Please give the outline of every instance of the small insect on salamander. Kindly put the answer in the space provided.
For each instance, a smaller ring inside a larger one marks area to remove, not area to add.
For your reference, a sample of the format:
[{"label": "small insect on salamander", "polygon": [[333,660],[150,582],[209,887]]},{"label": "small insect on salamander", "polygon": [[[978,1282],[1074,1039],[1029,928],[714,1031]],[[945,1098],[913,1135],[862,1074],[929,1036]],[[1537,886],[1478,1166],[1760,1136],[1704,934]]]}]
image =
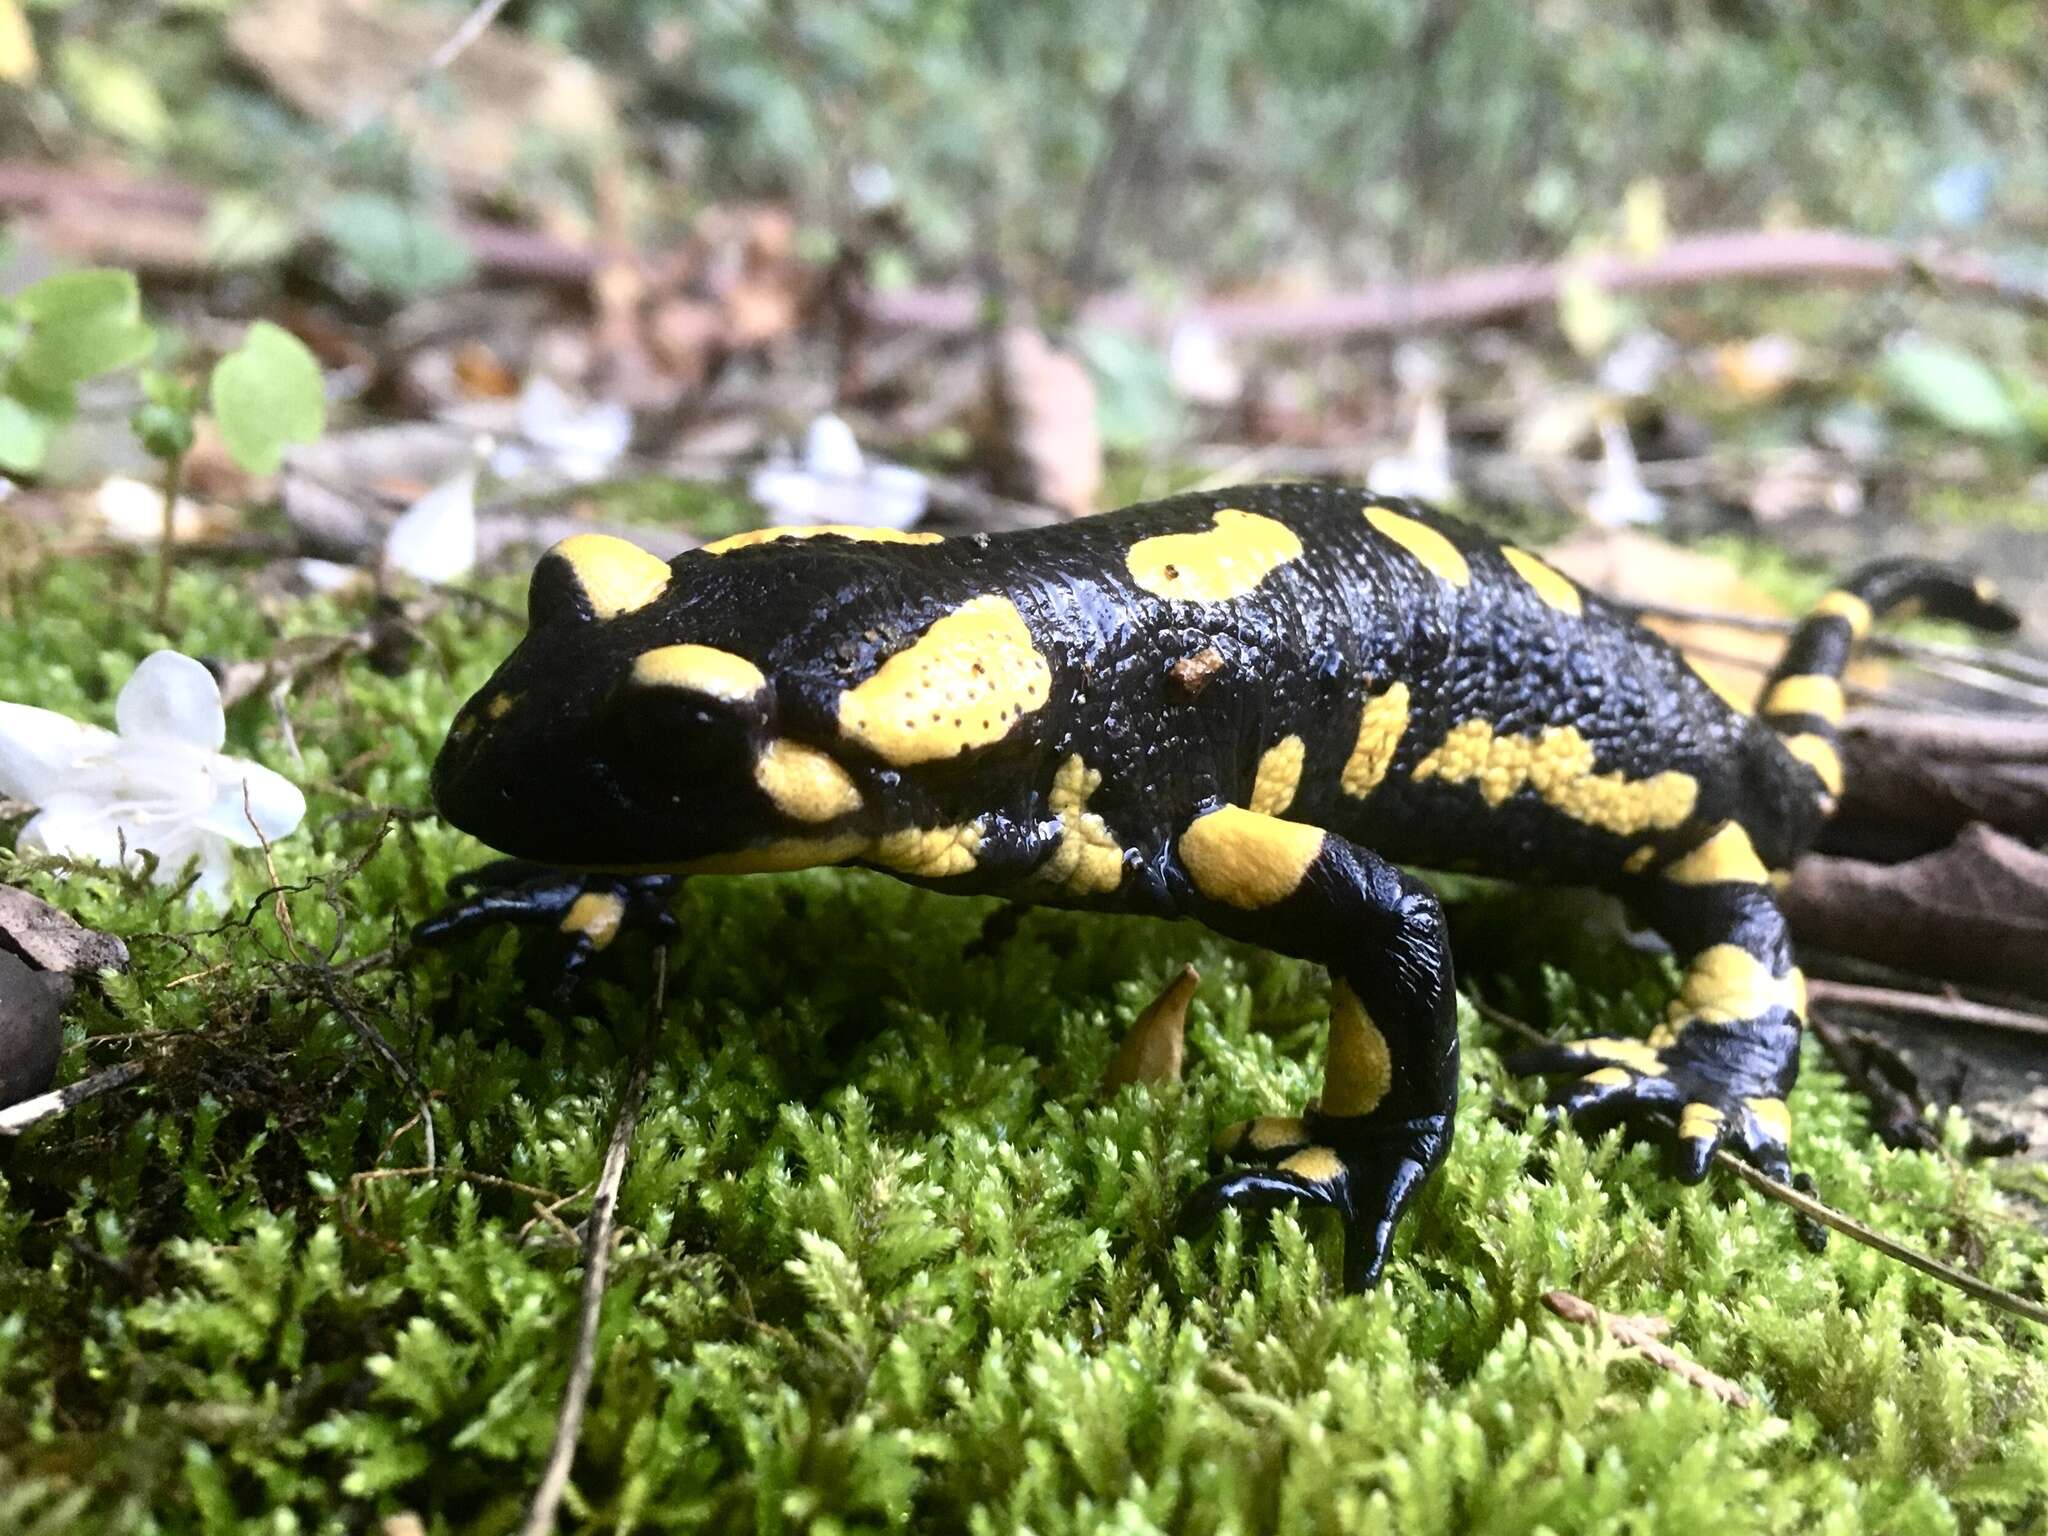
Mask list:
[{"label": "small insect on salamander", "polygon": [[1535,557],[1412,504],[1319,486],[1275,486],[1178,497],[1039,531],[955,539],[857,528],[772,530],[725,539],[666,563],[622,540],[579,534],[549,551],[531,578],[529,635],[457,718],[434,771],[433,796],[449,821],[523,861],[494,866],[422,934],[439,939],[500,917],[548,924],[566,937],[572,970],[631,922],[673,925],[664,908],[672,876],[857,863],[941,890],[1200,920],[1225,935],[1324,963],[1333,979],[1324,1091],[1297,1117],[1259,1117],[1221,1133],[1222,1172],[1192,1195],[1190,1217],[1291,1202],[1334,1209],[1345,1224],[1347,1285],[1374,1283],[1403,1210],[1447,1152],[1459,1063],[1451,959],[1439,902],[1402,864],[1601,887],[1622,896],[1670,942],[1686,969],[1668,1019],[1647,1040],[1590,1038],[1520,1058],[1520,1070],[1571,1076],[1552,1103],[1598,1124],[1674,1115],[1678,1176],[1697,1182],[1721,1145],[1783,1178],[1806,993],[1770,883],[1813,839],[1840,791],[1841,670],[1875,615],[1906,607],[1998,631],[2018,621],[1981,583],[1918,560],[1872,564],[1825,598],[1795,632],[1754,717],[1723,699],[1673,648]]}]

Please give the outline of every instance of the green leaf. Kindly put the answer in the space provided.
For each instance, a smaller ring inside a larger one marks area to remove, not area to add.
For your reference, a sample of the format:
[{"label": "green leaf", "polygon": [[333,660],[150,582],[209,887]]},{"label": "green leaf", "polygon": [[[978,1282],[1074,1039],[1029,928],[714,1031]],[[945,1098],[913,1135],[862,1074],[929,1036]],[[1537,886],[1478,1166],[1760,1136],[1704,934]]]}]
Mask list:
[{"label": "green leaf", "polygon": [[47,452],[56,424],[8,395],[0,395],[0,468],[16,473],[30,473],[39,468]]},{"label": "green leaf", "polygon": [[44,279],[22,290],[11,303],[17,314],[39,325],[58,325],[82,322],[111,314],[133,320],[140,317],[140,290],[134,274],[123,270],[108,268],[85,268]]},{"label": "green leaf", "polygon": [[1903,340],[1887,350],[1882,375],[1893,393],[1916,411],[1950,430],[1984,438],[2014,438],[2026,433],[2026,420],[1997,376],[1975,356],[1944,344],[1921,340]]},{"label": "green leaf", "polygon": [[65,90],[81,111],[100,129],[139,148],[153,151],[164,147],[174,123],[164,100],[146,73],[130,61],[87,41],[75,40],[63,44],[59,71]]},{"label": "green leaf", "polygon": [[210,403],[226,448],[239,465],[253,474],[270,474],[278,468],[287,444],[317,440],[325,421],[324,391],[319,366],[299,339],[267,321],[254,322],[240,348],[219,360],[210,379]]},{"label": "green leaf", "polygon": [[396,297],[411,297],[452,285],[468,278],[472,268],[467,248],[450,232],[418,210],[382,194],[356,193],[337,197],[323,216],[323,229],[353,276],[365,285]]},{"label": "green leaf", "polygon": [[1098,391],[1097,420],[1104,447],[1129,451],[1155,447],[1174,436],[1181,426],[1181,415],[1163,354],[1157,347],[1115,332],[1090,328],[1077,332],[1074,343],[1095,382]]},{"label": "green leaf", "polygon": [[298,227],[287,209],[254,193],[230,191],[215,195],[209,205],[204,229],[208,262],[218,267],[254,267],[276,262],[289,252],[298,237]]},{"label": "green leaf", "polygon": [[21,376],[41,388],[62,395],[89,378],[130,365],[147,356],[154,343],[154,333],[141,319],[139,288],[132,273],[110,269],[85,269],[48,278],[25,289],[14,301],[15,312],[30,323],[30,331],[14,362]]}]

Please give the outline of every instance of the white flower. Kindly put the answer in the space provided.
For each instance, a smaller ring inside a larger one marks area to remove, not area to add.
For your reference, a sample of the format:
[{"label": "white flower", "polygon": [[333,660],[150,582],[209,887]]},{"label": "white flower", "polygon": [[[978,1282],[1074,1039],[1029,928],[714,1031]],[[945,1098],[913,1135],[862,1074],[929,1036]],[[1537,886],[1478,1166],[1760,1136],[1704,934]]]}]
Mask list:
[{"label": "white flower", "polygon": [[1431,392],[1418,398],[1410,441],[1403,453],[1380,458],[1369,466],[1366,488],[1376,495],[1414,499],[1435,506],[1453,505],[1460,499],[1450,457],[1446,417],[1441,398]]},{"label": "white flower", "polygon": [[1626,425],[1613,415],[1603,415],[1599,425],[1603,451],[1598,482],[1587,503],[1587,513],[1594,523],[1608,527],[1660,522],[1664,515],[1664,500],[1644,484]]},{"label": "white flower", "polygon": [[473,467],[460,472],[424,495],[394,522],[384,541],[384,559],[388,568],[427,583],[444,583],[459,579],[473,570],[477,557],[476,494],[478,471]]},{"label": "white flower", "polygon": [[836,415],[824,414],[813,421],[807,433],[801,462],[791,462],[785,453],[756,470],[749,483],[749,495],[769,512],[771,523],[782,527],[833,522],[904,530],[922,518],[929,490],[925,476],[912,468],[886,463],[866,463],[849,426]]},{"label": "white flower", "polygon": [[143,660],[119,694],[115,708],[117,732],[77,721],[54,711],[0,702],[0,794],[39,807],[20,835],[18,846],[111,865],[146,851],[157,856],[156,880],[174,884],[196,859],[199,889],[218,903],[225,894],[231,870],[230,844],[247,847],[286,836],[301,823],[306,806],[299,788],[266,767],[224,755],[225,721],[218,685],[203,664],[173,651],[158,651]]},{"label": "white flower", "polygon": [[491,462],[495,474],[509,479],[534,470],[549,471],[577,484],[601,479],[628,448],[632,429],[632,413],[622,404],[607,402],[579,405],[546,375],[536,374],[528,381],[518,401],[516,422],[520,441],[499,447]]}]

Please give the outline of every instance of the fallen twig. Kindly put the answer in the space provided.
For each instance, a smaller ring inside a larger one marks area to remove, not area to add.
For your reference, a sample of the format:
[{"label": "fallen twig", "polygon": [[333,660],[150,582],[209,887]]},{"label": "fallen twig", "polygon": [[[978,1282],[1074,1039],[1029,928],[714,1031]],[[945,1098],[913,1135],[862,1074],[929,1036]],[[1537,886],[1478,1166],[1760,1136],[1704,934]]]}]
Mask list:
[{"label": "fallen twig", "polygon": [[[1913,251],[1897,244],[1833,230],[1707,232],[1675,239],[1646,258],[1614,254],[1543,264],[1518,264],[1456,273],[1436,279],[1305,298],[1214,300],[1166,316],[1138,294],[1109,296],[1086,307],[1088,324],[1112,329],[1155,330],[1172,318],[1195,318],[1223,335],[1262,340],[1339,340],[1389,336],[1494,322],[1515,314],[1554,307],[1567,282],[1586,276],[1608,293],[1675,291],[1721,282],[1766,281],[1866,286],[1900,281],[1925,284],[1948,296],[2005,305],[2030,314],[2048,314],[2048,288],[1967,253]],[[978,323],[978,294],[963,287],[876,293],[868,303],[874,324],[967,333]]]},{"label": "fallen twig", "polygon": [[[1902,638],[1894,635],[1869,635],[1860,643],[1866,651],[1925,664],[1940,662],[1992,672],[2009,679],[2048,689],[2048,663],[2017,650]],[[1789,634],[1801,621],[1797,619],[1651,603],[1632,602],[1616,604],[1643,617],[1760,633]]]},{"label": "fallen twig", "polygon": [[597,1338],[603,1297],[608,1278],[616,1205],[639,1109],[649,1081],[665,1005],[668,951],[657,947],[651,1009],[646,1034],[622,1098],[585,1231],[585,1272],[577,1342],[549,1457],[521,1536],[549,1536],[570,1477],[596,1363]]},{"label": "fallen twig", "polygon": [[2048,1015],[1980,1003],[1960,997],[1818,979],[1808,979],[1808,998],[1815,1005],[1831,1004],[1911,1014],[2020,1033],[2048,1037]]},{"label": "fallen twig", "polygon": [[0,1111],[0,1135],[15,1136],[37,1124],[58,1117],[81,1104],[124,1087],[144,1075],[147,1069],[140,1061],[128,1061],[47,1093],[20,1102]]},{"label": "fallen twig", "polygon": [[1597,1327],[1650,1362],[1733,1406],[1748,1407],[1755,1401],[1741,1386],[1682,1356],[1659,1341],[1652,1331],[1634,1318],[1608,1313],[1568,1290],[1550,1290],[1540,1298],[1553,1313],[1570,1322]]},{"label": "fallen twig", "polygon": [[[1716,1148],[1714,1162],[1730,1170],[1758,1192],[1819,1223],[1993,1307],[2048,1327],[2048,1307],[1988,1282],[1908,1246],[1759,1171],[1727,1151]],[[1483,1018],[1534,1044],[1557,1045],[1557,1040],[1518,1018],[1476,998],[1472,1006]],[[1670,1117],[1657,1115],[1675,1128]]]}]

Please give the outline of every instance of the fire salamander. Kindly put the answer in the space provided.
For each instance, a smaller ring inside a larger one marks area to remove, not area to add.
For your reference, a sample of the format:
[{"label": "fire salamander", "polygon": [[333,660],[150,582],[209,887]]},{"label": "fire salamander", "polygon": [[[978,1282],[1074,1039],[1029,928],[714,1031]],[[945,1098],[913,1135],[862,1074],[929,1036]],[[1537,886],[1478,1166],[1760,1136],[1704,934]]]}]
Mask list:
[{"label": "fire salamander", "polygon": [[1348,1286],[1374,1283],[1403,1210],[1447,1152],[1458,1084],[1452,960],[1439,901],[1404,865],[1600,887],[1622,896],[1672,944],[1686,970],[1668,1018],[1648,1039],[1589,1038],[1519,1058],[1518,1070],[1570,1077],[1551,1103],[1597,1125],[1674,1116],[1678,1176],[1697,1182],[1720,1145],[1783,1177],[1806,993],[1770,883],[1813,840],[1842,786],[1836,739],[1844,664],[1875,616],[1907,607],[1999,631],[2018,621],[1981,583],[1917,560],[1872,564],[1827,596],[1796,631],[1753,716],[1719,696],[1672,647],[1534,556],[1413,504],[1331,487],[1292,484],[1179,497],[1041,530],[964,538],[852,528],[764,529],[662,561],[619,539],[579,534],[550,550],[531,578],[529,635],[455,721],[433,775],[434,798],[449,821],[523,861],[494,867],[422,935],[435,940],[499,917],[544,922],[567,936],[572,969],[634,921],[662,925],[671,877],[856,863],[936,889],[1083,908],[1196,918],[1223,934],[1326,965],[1333,981],[1324,1090],[1299,1116],[1254,1118],[1221,1133],[1221,1172],[1192,1195],[1190,1217],[1293,1203],[1332,1208],[1344,1222]]}]

